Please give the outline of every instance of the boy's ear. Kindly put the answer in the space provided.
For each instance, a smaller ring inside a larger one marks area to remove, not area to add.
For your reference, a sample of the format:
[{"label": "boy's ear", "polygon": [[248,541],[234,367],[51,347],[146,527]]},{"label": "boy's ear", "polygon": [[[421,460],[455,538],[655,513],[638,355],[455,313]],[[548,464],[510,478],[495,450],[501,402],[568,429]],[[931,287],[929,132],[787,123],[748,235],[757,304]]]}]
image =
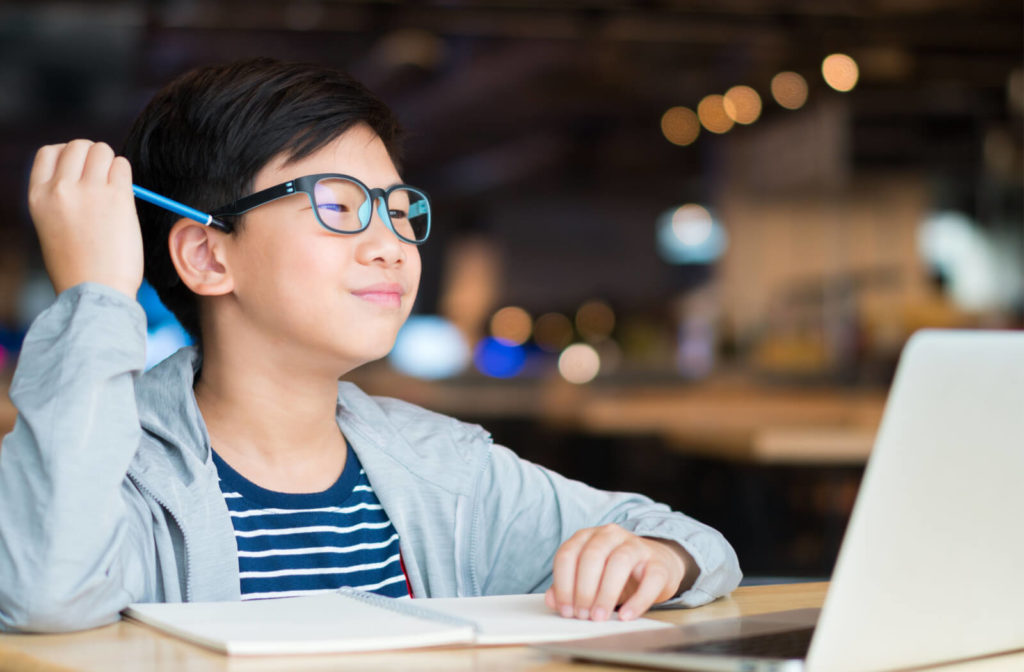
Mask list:
[{"label": "boy's ear", "polygon": [[233,279],[228,269],[224,239],[226,235],[190,219],[182,218],[173,225],[168,236],[169,252],[173,263],[182,282],[198,295],[215,296],[226,294],[233,290]]}]

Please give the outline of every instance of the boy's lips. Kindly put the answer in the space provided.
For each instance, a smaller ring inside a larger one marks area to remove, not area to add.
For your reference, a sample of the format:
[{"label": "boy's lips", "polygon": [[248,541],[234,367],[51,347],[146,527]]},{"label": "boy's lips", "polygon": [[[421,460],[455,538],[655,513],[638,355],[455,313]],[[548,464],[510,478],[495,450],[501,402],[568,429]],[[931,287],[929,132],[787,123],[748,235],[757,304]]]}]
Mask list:
[{"label": "boy's lips", "polygon": [[402,286],[397,283],[378,283],[353,290],[351,293],[357,297],[376,304],[388,307],[399,307],[401,304],[401,300],[405,292]]}]

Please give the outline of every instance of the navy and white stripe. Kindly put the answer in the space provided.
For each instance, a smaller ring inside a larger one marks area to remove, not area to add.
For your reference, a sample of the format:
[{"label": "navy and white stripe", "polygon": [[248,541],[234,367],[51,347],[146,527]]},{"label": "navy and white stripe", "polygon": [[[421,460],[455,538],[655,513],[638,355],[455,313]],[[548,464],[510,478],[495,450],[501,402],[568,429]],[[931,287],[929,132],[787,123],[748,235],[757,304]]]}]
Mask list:
[{"label": "navy and white stripe", "polygon": [[214,453],[221,486],[235,531],[243,600],[292,596],[330,590],[345,586],[373,592],[390,597],[409,597],[399,551],[399,537],[374,492],[354,451],[349,447],[345,467],[339,479],[325,492],[306,494],[281,493],[262,488],[247,480]]}]

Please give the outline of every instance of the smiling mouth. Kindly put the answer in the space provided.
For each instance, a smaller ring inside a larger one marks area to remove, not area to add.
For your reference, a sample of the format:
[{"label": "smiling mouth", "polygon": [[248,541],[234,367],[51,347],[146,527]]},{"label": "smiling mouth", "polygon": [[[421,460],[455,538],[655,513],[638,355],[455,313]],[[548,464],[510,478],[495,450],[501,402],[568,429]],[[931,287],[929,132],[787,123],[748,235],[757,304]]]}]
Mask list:
[{"label": "smiling mouth", "polygon": [[361,299],[381,306],[395,308],[400,307],[401,303],[401,295],[399,292],[383,291],[363,291],[361,292],[353,292],[354,295]]}]

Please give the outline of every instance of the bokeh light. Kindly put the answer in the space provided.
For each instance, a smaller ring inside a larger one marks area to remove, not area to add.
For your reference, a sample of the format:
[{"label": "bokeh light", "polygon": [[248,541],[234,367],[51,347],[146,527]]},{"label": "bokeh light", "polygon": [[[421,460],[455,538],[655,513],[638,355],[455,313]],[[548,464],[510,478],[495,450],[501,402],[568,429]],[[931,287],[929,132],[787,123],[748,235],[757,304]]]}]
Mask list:
[{"label": "bokeh light", "polygon": [[520,345],[526,342],[530,337],[533,328],[532,319],[527,311],[517,306],[507,306],[497,311],[493,316],[490,322],[490,331],[494,337],[509,344]]},{"label": "bokeh light", "polygon": [[838,53],[827,56],[822,63],[822,74],[827,84],[834,89],[841,92],[851,91],[856,85],[859,77],[859,69],[853,58],[845,54]]},{"label": "bokeh light", "polygon": [[534,325],[534,340],[541,349],[548,352],[559,352],[572,342],[573,334],[573,327],[570,319],[561,313],[551,312],[539,316]]},{"label": "bokeh light", "polygon": [[469,362],[469,347],[459,329],[446,319],[435,315],[412,315],[399,332],[393,349],[389,356],[389,361],[396,370],[413,377],[428,379],[438,379],[450,377],[461,373]]},{"label": "bokeh light", "polygon": [[558,361],[558,369],[563,378],[570,383],[582,384],[592,381],[600,371],[600,357],[595,349],[588,344],[578,343],[569,346],[561,354]]},{"label": "bokeh light", "polygon": [[983,311],[996,309],[1001,306],[1012,306],[1020,300],[1022,287],[1018,259],[993,243],[984,233],[983,227],[964,213],[953,211],[941,211],[929,215],[918,232],[918,250],[930,270],[941,272],[945,281],[944,289],[957,306],[968,311]]},{"label": "bokeh light", "polygon": [[762,102],[760,96],[753,88],[743,85],[739,85],[731,88],[726,92],[723,98],[723,107],[729,118],[738,123],[746,125],[755,122],[760,116],[762,109]]},{"label": "bokeh light", "polygon": [[724,105],[724,97],[717,94],[710,94],[702,99],[698,106],[697,113],[701,124],[709,131],[718,134],[723,134],[729,131],[734,125],[734,121],[727,115]]},{"label": "bokeh light", "polygon": [[609,337],[615,327],[615,316],[613,311],[607,303],[597,300],[591,300],[584,303],[577,311],[575,321],[577,330],[587,340],[591,342],[598,342]]},{"label": "bokeh light", "polygon": [[771,82],[771,90],[773,97],[780,106],[793,110],[799,109],[806,103],[808,95],[808,88],[806,80],[797,73],[789,71],[777,73]]},{"label": "bokeh light", "polygon": [[675,210],[672,216],[672,229],[677,238],[685,245],[693,247],[705,243],[712,233],[712,218],[708,210],[702,206],[692,203],[681,206]]},{"label": "bokeh light", "polygon": [[498,339],[492,337],[481,340],[475,349],[473,360],[478,371],[488,376],[498,378],[510,378],[519,374],[522,370],[526,361],[526,353],[524,347],[509,344]]},{"label": "bokeh light", "polygon": [[671,108],[664,113],[661,119],[661,130],[668,141],[676,145],[685,146],[692,144],[699,137],[700,123],[696,113],[686,107],[679,106]]},{"label": "bokeh light", "polygon": [[724,253],[728,242],[725,230],[715,219],[708,209],[700,205],[691,203],[667,210],[660,215],[657,221],[656,235],[658,253],[667,262],[673,264],[706,264],[716,261]]}]

